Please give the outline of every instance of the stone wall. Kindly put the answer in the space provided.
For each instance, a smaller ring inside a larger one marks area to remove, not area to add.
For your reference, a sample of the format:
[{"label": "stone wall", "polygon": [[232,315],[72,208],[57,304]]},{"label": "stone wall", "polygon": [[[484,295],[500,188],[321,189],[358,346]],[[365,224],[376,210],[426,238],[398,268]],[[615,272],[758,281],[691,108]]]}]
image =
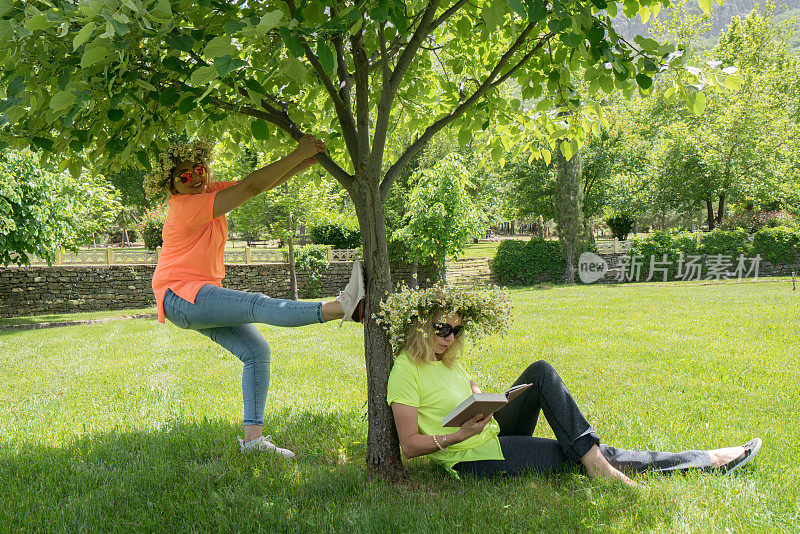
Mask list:
[{"label": "stone wall", "polygon": [[[130,265],[126,266],[37,266],[0,268],[0,317],[105,310],[145,308],[155,306],[151,285],[154,265]],[[223,282],[224,287],[240,290],[260,292],[275,297],[288,297],[290,289],[288,264],[235,265],[230,264],[226,266],[226,277]],[[316,295],[323,297],[335,296],[348,282],[352,262],[331,262],[317,283],[312,282],[309,272],[298,271],[298,291],[301,298],[308,296],[309,285],[316,286]],[[394,267],[391,274],[395,283],[402,281],[411,282],[411,268]]]}]

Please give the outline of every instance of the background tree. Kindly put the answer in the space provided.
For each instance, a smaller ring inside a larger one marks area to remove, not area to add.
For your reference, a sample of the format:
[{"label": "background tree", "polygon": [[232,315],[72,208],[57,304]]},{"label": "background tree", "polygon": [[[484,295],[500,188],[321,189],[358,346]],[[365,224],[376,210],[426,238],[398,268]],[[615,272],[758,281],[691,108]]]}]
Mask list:
[{"label": "background tree", "polygon": [[44,169],[31,151],[7,151],[0,155],[0,263],[7,265],[11,263],[29,264],[31,254],[43,258],[49,262],[55,261],[55,252],[64,249],[76,251],[78,246],[89,242],[94,234],[106,229],[121,208],[111,187],[102,179],[86,174],[74,178],[66,173],[55,173]]},{"label": "background tree", "polygon": [[404,219],[405,225],[398,229],[393,237],[404,242],[416,260],[432,259],[438,267],[440,279],[446,284],[446,257],[451,256],[458,257],[471,238],[482,230],[481,216],[476,204],[468,193],[470,173],[464,165],[460,156],[455,153],[446,156],[430,169],[425,169],[415,180],[415,186],[410,195],[407,214]]},{"label": "background tree", "polygon": [[[392,360],[386,334],[370,317],[391,285],[383,203],[401,170],[440,130],[452,128],[460,140],[473,135],[488,146],[495,161],[514,157],[529,146],[537,156],[551,153],[560,138],[580,145],[603,111],[590,97],[602,88],[616,87],[630,95],[638,87],[649,88],[659,68],[681,68],[681,57],[653,40],[622,40],[611,23],[618,5],[601,0],[551,3],[540,0],[423,1],[419,0],[338,1],[262,3],[190,2],[109,0],[4,2],[0,3],[0,68],[7,96],[0,104],[4,125],[0,138],[16,147],[30,145],[42,151],[44,159],[55,155],[74,172],[89,159],[106,161],[113,171],[135,157],[146,168],[151,154],[163,148],[164,133],[170,130],[215,135],[234,145],[251,138],[262,139],[276,147],[284,144],[274,127],[296,139],[306,130],[327,139],[332,156],[317,158],[350,195],[359,220],[368,276],[365,347],[369,420],[367,463],[389,474],[402,466],[391,414],[386,402],[386,383]],[[582,67],[592,82],[585,100],[570,97],[573,75]],[[622,7],[627,17],[661,8],[658,0],[627,0]],[[509,98],[500,88],[511,80],[521,89],[521,99]],[[492,120],[503,126],[499,136],[480,136]],[[679,95],[690,101],[697,90],[680,87]],[[571,111],[568,118],[555,117],[555,107]],[[405,146],[397,133],[408,134],[413,141]],[[521,103],[538,100],[536,113]],[[699,76],[687,72],[687,81],[694,83]]]}]

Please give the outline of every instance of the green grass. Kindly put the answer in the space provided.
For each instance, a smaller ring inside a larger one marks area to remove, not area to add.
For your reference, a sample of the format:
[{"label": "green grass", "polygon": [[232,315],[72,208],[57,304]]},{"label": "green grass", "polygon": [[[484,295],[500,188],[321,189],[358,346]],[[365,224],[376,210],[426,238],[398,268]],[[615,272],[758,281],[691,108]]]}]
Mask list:
[{"label": "green grass", "polygon": [[484,257],[493,258],[496,254],[499,242],[489,242],[485,243],[468,244],[460,258],[480,258]]},{"label": "green grass", "polygon": [[129,315],[134,315],[150,313],[156,313],[156,307],[150,308],[128,309],[65,314],[50,314],[4,318],[0,318],[0,326],[21,325],[26,324],[71,321],[91,320],[117,317]]},{"label": "green grass", "polygon": [[[421,459],[408,462],[409,480],[395,485],[364,477],[365,375],[361,332],[352,324],[340,329],[331,324],[294,329],[261,327],[272,347],[272,378],[266,416],[266,431],[299,454],[293,464],[268,456],[242,457],[235,442],[241,419],[240,362],[201,335],[143,320],[0,334],[0,530],[93,531],[440,532],[795,532],[800,531],[800,445],[800,375],[797,321],[800,297],[787,281],[693,286],[685,283],[514,289],[515,323],[508,338],[487,340],[484,350],[465,356],[465,364],[486,392],[506,387],[528,363],[544,357],[558,369],[604,442],[621,447],[669,450],[729,446],[759,435],[765,444],[757,460],[729,478],[703,473],[665,477],[641,476],[648,489],[636,491],[592,480],[577,472],[553,476],[522,476],[504,480],[452,480]],[[543,420],[536,435],[552,435]]]}]

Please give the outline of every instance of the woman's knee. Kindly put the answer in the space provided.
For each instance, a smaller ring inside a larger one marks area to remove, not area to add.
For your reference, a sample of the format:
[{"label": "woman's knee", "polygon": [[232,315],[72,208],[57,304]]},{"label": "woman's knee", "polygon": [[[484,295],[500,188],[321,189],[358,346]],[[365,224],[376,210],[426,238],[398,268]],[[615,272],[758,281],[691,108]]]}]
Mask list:
[{"label": "woman's knee", "polygon": [[529,365],[526,371],[528,373],[535,376],[542,377],[557,375],[555,369],[547,361],[543,360],[539,360]]},{"label": "woman's knee", "polygon": [[270,361],[270,347],[265,339],[261,338],[262,339],[253,339],[249,340],[241,354],[237,355],[243,363],[253,363],[259,365],[269,365]]}]

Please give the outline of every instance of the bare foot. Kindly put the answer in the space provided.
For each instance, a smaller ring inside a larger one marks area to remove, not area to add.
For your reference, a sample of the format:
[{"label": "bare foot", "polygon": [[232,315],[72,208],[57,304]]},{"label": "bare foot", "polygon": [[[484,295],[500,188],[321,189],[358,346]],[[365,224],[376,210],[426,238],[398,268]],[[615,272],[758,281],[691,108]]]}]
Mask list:
[{"label": "bare foot", "polygon": [[594,446],[581,460],[586,469],[589,476],[596,478],[608,478],[617,480],[631,487],[636,487],[637,485],[634,481],[611,465],[602,454],[597,446]]},{"label": "bare foot", "polygon": [[709,451],[708,452],[711,458],[711,467],[715,468],[726,464],[741,456],[745,451],[744,446],[738,446],[736,447],[723,448]]}]

